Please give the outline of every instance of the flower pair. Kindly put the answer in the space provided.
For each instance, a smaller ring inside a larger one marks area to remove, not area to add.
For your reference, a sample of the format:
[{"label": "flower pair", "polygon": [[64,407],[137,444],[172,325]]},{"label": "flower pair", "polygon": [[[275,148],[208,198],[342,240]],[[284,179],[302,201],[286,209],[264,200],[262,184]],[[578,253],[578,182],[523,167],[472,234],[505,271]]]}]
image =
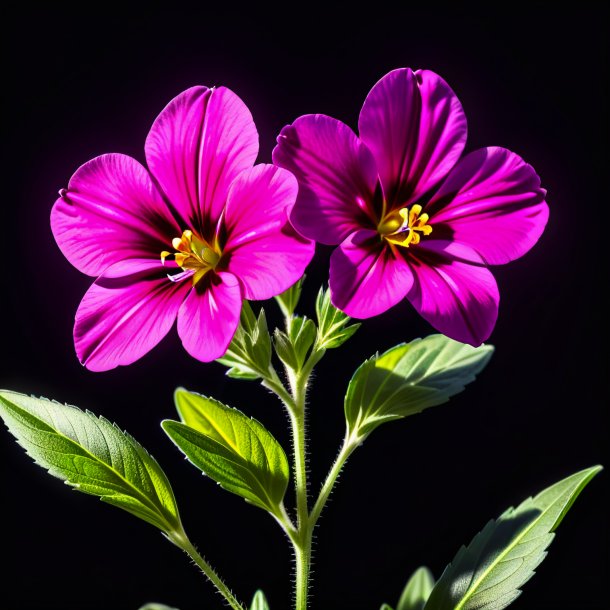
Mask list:
[{"label": "flower pair", "polygon": [[338,246],[331,257],[330,286],[334,305],[353,317],[364,318],[379,314],[407,297],[424,318],[440,331],[456,339],[477,345],[487,338],[495,325],[499,298],[496,282],[486,265],[503,264],[523,255],[539,239],[549,214],[537,174],[520,157],[502,148],[487,148],[460,158],[466,141],[466,119],[459,100],[445,82],[434,72],[403,69],[391,72],[374,86],[361,109],[358,138],[344,123],[323,115],[304,115],[282,130],[272,157],[275,165],[253,165],[258,152],[258,137],[251,115],[241,100],[226,88],[193,87],[175,98],[155,120],[144,147],[149,170],[130,157],[115,154],[98,157],[78,169],[52,210],[52,228],[59,246],[74,267],[97,278],[78,308],[74,335],[78,358],[91,370],[105,370],[137,360],[164,338],[177,317],[179,334],[188,353],[206,362],[222,356],[235,332],[243,299],[267,299],[282,292],[301,277],[313,254],[314,241]]}]

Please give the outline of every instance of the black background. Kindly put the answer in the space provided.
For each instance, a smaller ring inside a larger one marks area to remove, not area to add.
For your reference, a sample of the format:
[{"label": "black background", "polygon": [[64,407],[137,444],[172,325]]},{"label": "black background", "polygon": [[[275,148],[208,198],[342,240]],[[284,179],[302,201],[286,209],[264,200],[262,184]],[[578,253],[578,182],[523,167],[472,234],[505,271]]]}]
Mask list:
[{"label": "black background", "polygon": [[[172,390],[178,385],[212,395],[260,419],[287,446],[289,439],[280,404],[254,383],[228,380],[221,365],[203,365],[186,356],[174,331],[157,349],[130,367],[96,375],[82,368],[74,355],[71,334],[74,312],[91,280],[72,268],[59,252],[49,230],[48,215],[57,193],[80,164],[103,152],[124,152],[143,161],[143,142],[154,117],[173,96],[192,84],[227,85],[249,105],[261,134],[260,161],[268,162],[279,128],[303,113],[323,112],[355,126],[364,96],[378,78],[397,66],[425,67],[440,72],[460,97],[469,120],[468,150],[497,144],[518,152],[536,168],[549,192],[550,223],[539,244],[525,258],[495,271],[502,295],[499,321],[491,340],[499,349],[481,379],[450,404],[379,429],[353,457],[322,519],[316,544],[312,608],[377,609],[383,600],[394,604],[408,574],[420,564],[429,565],[437,577],[461,544],[468,541],[492,516],[573,471],[603,461],[607,432],[607,364],[600,291],[609,281],[603,258],[608,235],[602,219],[607,207],[607,118],[605,16],[594,4],[561,11],[544,2],[502,10],[407,6],[389,11],[375,2],[364,13],[347,15],[305,7],[266,13],[262,7],[245,12],[202,5],[199,11],[152,9],[127,14],[124,8],[98,5],[95,17],[60,9],[49,11],[25,7],[3,21],[4,144],[2,222],[2,386],[81,405],[120,423],[153,452],[171,477],[189,534],[243,600],[264,587],[274,610],[289,608],[291,559],[285,538],[268,515],[221,490],[185,462],[158,428],[161,418],[173,417]],[[2,497],[2,608],[136,610],[144,601],[157,600],[187,610],[222,607],[221,600],[182,555],[151,527],[90,497],[73,492],[32,465],[6,431],[0,433]],[[600,608],[608,590],[606,472],[587,489],[561,527],[548,557],[513,608]],[[352,370],[372,352],[432,331],[406,303],[367,323],[342,352],[329,354],[320,366],[311,396],[309,436],[315,452],[310,460],[311,484],[317,490],[342,438],[342,396]],[[328,251],[320,248],[306,288],[302,311],[311,315],[315,291],[327,275]],[[269,316],[279,322],[272,302]]]}]

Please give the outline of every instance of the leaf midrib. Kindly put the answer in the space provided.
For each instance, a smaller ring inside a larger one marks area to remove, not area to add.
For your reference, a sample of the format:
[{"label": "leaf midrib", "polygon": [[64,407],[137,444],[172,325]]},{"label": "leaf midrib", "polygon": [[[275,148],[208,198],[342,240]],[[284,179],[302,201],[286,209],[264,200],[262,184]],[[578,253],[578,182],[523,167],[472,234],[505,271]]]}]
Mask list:
[{"label": "leaf midrib", "polygon": [[[267,505],[274,508],[277,504],[274,498],[270,496],[263,482],[259,476],[247,467],[250,465],[255,465],[246,459],[240,454],[236,452],[237,459],[221,455],[216,453],[219,458],[233,465],[248,474],[252,479],[255,484],[263,493],[257,498],[264,501],[264,497],[268,500]],[[212,452],[197,445],[182,434],[182,438],[195,449],[194,453],[197,453],[205,458],[206,454],[211,454]],[[187,456],[188,459],[207,476],[211,478],[201,466],[197,465]],[[216,443],[222,447],[222,443],[207,437],[209,441]],[[253,486],[241,488],[254,492]],[[258,467],[255,468],[258,473],[264,474],[264,471]],[[190,426],[176,422],[188,428]],[[273,478],[269,481],[273,484]],[[222,487],[224,483],[219,483]],[[205,463],[204,459],[200,460]]]},{"label": "leaf midrib", "polygon": [[[161,516],[166,525],[170,526],[163,511],[151,501],[127,479],[119,472],[96,456],[76,441],[58,431],[57,429],[42,420],[39,420],[55,435],[66,440],[70,444],[82,450],[86,455],[90,459],[100,464],[106,469],[116,474],[119,479],[125,483],[128,488],[134,490],[138,500],[145,506]],[[27,416],[37,419],[36,416],[12,402],[5,399],[13,410],[26,415],[25,419],[27,423]],[[42,430],[36,428],[30,424],[21,422],[21,424],[33,431],[42,432]],[[41,449],[49,450],[49,449],[29,441],[33,445]],[[87,413],[80,411],[92,419],[97,419],[97,416],[90,416]],[[77,454],[67,454],[63,453],[60,455],[79,455]],[[47,470],[51,470],[47,467],[43,466]],[[100,497],[105,497],[101,493]]]},{"label": "leaf midrib", "polygon": [[[468,590],[466,594],[455,607],[455,610],[461,610],[469,599],[476,593],[476,590],[493,569],[509,554],[532,529],[557,502],[558,501],[554,501],[536,516],[530,525],[525,528],[503,552],[499,554],[496,558],[490,565]],[[495,521],[498,523],[499,519]]]}]

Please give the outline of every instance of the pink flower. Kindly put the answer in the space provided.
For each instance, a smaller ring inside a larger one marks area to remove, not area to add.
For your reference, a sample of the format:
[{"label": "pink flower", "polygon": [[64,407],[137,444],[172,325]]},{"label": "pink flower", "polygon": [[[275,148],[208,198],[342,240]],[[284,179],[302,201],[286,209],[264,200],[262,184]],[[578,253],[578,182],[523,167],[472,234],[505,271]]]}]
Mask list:
[{"label": "pink flower", "polygon": [[282,130],[273,153],[274,163],[295,173],[300,184],[299,196],[290,218],[300,233],[327,245],[340,245],[331,256],[330,285],[333,304],[354,318],[366,318],[384,312],[406,297],[424,318],[438,330],[455,339],[477,345],[489,337],[497,318],[499,292],[488,266],[507,263],[522,256],[537,242],[547,222],[548,209],[537,173],[517,155],[503,148],[484,148],[460,158],[466,142],[467,126],[462,106],[446,82],[430,70],[397,69],[384,76],[368,94],[359,117],[359,138],[346,124],[325,115],[304,115]]},{"label": "pink flower", "polygon": [[298,235],[287,220],[299,188],[291,173],[271,165],[253,165],[258,153],[258,136],[251,114],[242,101],[227,88],[192,87],[173,99],[155,120],[144,145],[149,171],[130,156],[110,154],[95,158],[78,169],[52,209],[51,224],[56,241],[67,259],[83,273],[97,277],[78,307],[74,331],[75,348],[80,361],[90,370],[101,371],[132,363],[153,348],[165,336],[177,318],[179,335],[186,350],[198,360],[211,361],[224,354],[238,325],[242,299],[267,299],[280,293],[299,280],[312,256],[314,244]]}]

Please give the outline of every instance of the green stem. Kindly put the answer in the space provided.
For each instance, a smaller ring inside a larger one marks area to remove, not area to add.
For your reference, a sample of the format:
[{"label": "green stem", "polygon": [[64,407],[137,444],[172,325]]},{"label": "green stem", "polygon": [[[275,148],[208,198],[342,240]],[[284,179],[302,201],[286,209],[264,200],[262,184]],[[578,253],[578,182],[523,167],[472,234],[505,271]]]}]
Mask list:
[{"label": "green stem", "polygon": [[189,555],[189,556],[216,588],[234,610],[245,610],[244,606],[240,604],[230,590],[207,561],[202,557],[187,536],[183,530],[169,535],[169,539],[177,546]]},{"label": "green stem", "polygon": [[[296,564],[296,610],[306,610],[309,585],[313,531],[319,512],[313,521],[309,515],[308,500],[306,426],[306,391],[313,368],[322,357],[326,350],[319,349],[317,339],[313,346],[309,357],[299,372],[286,367],[291,392],[289,392],[279,378],[273,366],[270,366],[268,375],[263,379],[262,384],[277,395],[283,402],[289,415],[292,432],[297,514],[296,530],[291,526],[290,520],[280,516],[275,516],[288,535],[293,545]],[[326,496],[320,507],[320,511],[333,485],[331,483]],[[341,464],[347,459],[348,452]],[[334,478],[338,475],[338,470]]]},{"label": "green stem", "polygon": [[358,446],[360,442],[356,437],[349,436],[347,432],[339,453],[329,472],[321,489],[318,497],[309,517],[309,527],[312,532],[323,510],[335,484],[344,465],[349,457]]},{"label": "green stem", "polygon": [[294,407],[294,402],[293,398],[283,385],[272,364],[270,366],[268,375],[262,379],[262,385],[277,395],[289,411]]},{"label": "green stem", "polygon": [[296,609],[301,610],[306,610],[310,564],[311,560],[311,534],[309,526],[307,474],[306,467],[306,449],[305,428],[304,387],[300,392],[296,390],[300,386],[297,382],[294,397],[296,408],[289,410],[293,435],[295,480],[296,486],[297,520],[297,538],[293,541],[296,563]]},{"label": "green stem", "polygon": [[308,522],[308,491],[306,461],[305,407],[305,387],[297,380],[294,392],[294,409],[290,409],[290,417],[293,435],[295,479],[296,485],[296,494],[298,525],[299,530]]}]

